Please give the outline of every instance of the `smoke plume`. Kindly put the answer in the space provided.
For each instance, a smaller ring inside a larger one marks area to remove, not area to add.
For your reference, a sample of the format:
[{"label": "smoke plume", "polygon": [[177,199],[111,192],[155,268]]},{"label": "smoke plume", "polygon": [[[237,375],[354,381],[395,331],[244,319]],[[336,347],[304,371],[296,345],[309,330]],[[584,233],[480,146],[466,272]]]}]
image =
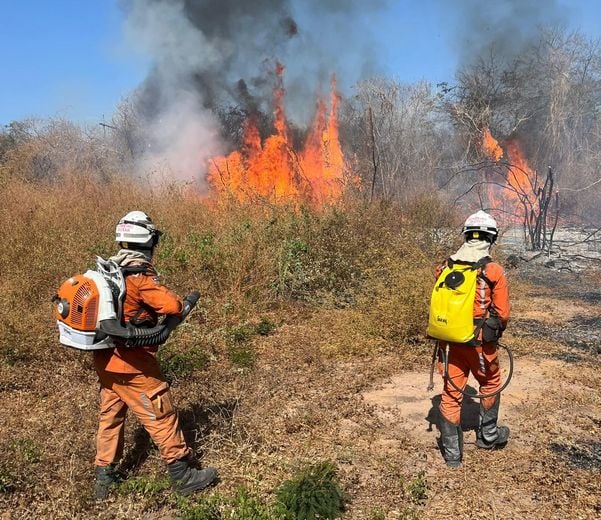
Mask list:
[{"label": "smoke plume", "polygon": [[[296,12],[292,0],[130,0],[123,3],[126,20],[125,32],[128,43],[151,58],[153,68],[132,97],[136,110],[146,127],[147,150],[140,164],[145,171],[157,166],[179,180],[201,180],[204,175],[207,158],[222,152],[227,145],[220,137],[217,109],[234,105],[249,111],[271,111],[274,63],[279,60],[286,66],[285,85],[289,94],[287,107],[292,117],[303,124],[310,116],[319,84],[326,84],[330,74],[337,73],[343,85],[359,80],[357,71],[368,72],[377,68],[370,43],[359,26],[361,15],[385,5],[385,0],[309,0],[296,4]],[[342,60],[343,54],[353,58]]]},{"label": "smoke plume", "polygon": [[484,3],[480,0],[459,0],[454,3],[458,17],[455,31],[460,63],[467,64],[484,53],[492,51],[501,59],[510,60],[519,54],[537,35],[541,27],[561,25],[567,19],[568,9],[556,0],[548,0],[544,2],[537,0],[498,0],[494,2]]}]

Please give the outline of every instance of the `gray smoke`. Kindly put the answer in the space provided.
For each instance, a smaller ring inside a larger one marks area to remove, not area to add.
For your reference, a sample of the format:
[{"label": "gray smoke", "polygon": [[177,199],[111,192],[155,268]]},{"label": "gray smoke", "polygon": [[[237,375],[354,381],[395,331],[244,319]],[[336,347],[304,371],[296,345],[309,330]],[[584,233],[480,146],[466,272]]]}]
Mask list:
[{"label": "gray smoke", "polygon": [[566,5],[561,5],[558,0],[496,0],[492,2],[483,2],[479,0],[456,0],[453,4],[459,16],[456,29],[456,43],[460,58],[460,63],[467,64],[482,54],[492,51],[501,59],[510,60],[517,56],[538,35],[540,28],[561,25],[567,18],[569,10]]},{"label": "gray smoke", "polygon": [[237,105],[249,111],[258,110],[270,112],[276,60],[286,66],[285,85],[289,93],[287,107],[292,117],[303,123],[309,119],[319,86],[327,84],[330,74],[337,73],[344,83],[356,82],[360,74],[378,69],[370,43],[360,25],[362,14],[385,6],[385,0],[306,0],[296,12],[292,0],[128,0],[122,4],[126,15],[126,37],[129,44],[151,57],[153,68],[133,98],[138,112],[146,124],[150,148],[140,163],[145,172],[158,166],[164,174],[187,180],[202,179],[207,158],[225,150],[225,145],[219,137],[220,128],[215,113],[220,106]]}]

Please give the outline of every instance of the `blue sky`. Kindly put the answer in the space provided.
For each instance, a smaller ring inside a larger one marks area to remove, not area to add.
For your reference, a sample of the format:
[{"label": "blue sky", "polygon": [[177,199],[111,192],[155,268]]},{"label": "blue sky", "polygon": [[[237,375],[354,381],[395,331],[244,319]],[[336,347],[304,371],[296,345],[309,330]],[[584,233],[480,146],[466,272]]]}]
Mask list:
[{"label": "blue sky", "polygon": [[[28,117],[61,116],[92,124],[105,117],[109,119],[118,102],[142,81],[150,65],[149,59],[127,48],[123,38],[123,19],[117,0],[0,0],[0,44],[3,51],[2,66],[0,70],[0,124]],[[371,32],[384,73],[407,82],[424,79],[436,82],[445,80],[452,81],[458,58],[452,43],[457,13],[454,9],[452,0],[391,0],[388,10],[369,15],[362,20],[363,29]],[[601,38],[601,0],[560,0],[569,15],[570,28],[577,29],[594,38]],[[302,7],[299,11],[299,25],[302,29]],[[542,10],[546,0],[540,0]]]}]

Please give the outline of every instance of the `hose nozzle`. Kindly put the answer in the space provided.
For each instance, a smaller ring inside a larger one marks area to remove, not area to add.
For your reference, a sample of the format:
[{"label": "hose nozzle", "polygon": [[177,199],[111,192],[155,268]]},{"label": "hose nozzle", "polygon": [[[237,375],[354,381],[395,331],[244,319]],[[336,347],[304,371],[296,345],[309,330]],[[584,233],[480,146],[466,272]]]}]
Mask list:
[{"label": "hose nozzle", "polygon": [[186,317],[197,304],[201,294],[197,291],[191,291],[188,295],[184,297],[183,301],[182,314],[182,321]]}]

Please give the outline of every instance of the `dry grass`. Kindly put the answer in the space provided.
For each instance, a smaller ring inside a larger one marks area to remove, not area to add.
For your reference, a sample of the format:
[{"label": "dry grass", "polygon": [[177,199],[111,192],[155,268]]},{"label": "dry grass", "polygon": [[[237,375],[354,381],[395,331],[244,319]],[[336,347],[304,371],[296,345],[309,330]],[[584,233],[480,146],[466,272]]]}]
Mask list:
[{"label": "dry grass", "polygon": [[[4,176],[1,181],[0,214],[3,247],[0,257],[0,391],[3,401],[0,424],[0,506],[16,516],[75,518],[95,516],[110,518],[141,517],[155,511],[159,516],[178,507],[172,494],[146,482],[137,487],[157,492],[119,494],[106,506],[98,507],[90,501],[98,386],[88,355],[58,346],[50,299],[62,280],[91,266],[95,254],[106,256],[115,250],[112,238],[116,219],[133,208],[145,209],[166,232],[156,260],[168,283],[181,293],[194,288],[204,295],[199,309],[166,347],[163,360],[170,372],[186,433],[205,463],[217,466],[224,477],[216,492],[232,496],[239,485],[251,486],[265,499],[304,462],[331,459],[343,466],[350,463],[348,448],[328,444],[337,427],[331,411],[350,416],[357,413],[357,398],[350,395],[403,363],[412,365],[419,356],[419,344],[430,285],[431,259],[445,243],[414,223],[411,215],[389,205],[366,206],[354,200],[316,212],[306,208],[242,206],[207,202],[179,187],[151,189],[124,179],[100,181],[90,176],[67,176],[51,183]],[[128,475],[149,479],[165,474],[154,448],[132,419],[127,432],[129,451],[123,466]]]},{"label": "dry grass", "polygon": [[[438,237],[428,228],[450,220],[443,207],[429,213],[433,200],[414,201],[409,212],[385,205],[365,206],[352,200],[320,212],[282,207],[245,207],[208,203],[180,189],[149,190],[122,179],[105,182],[73,177],[46,184],[5,177],[1,184],[0,323],[0,509],[7,518],[173,518],[211,510],[238,501],[240,486],[250,491],[254,503],[273,504],[278,486],[308,463],[333,461],[350,500],[345,518],[359,519],[440,518],[443,514],[463,518],[593,518],[600,511],[598,469],[575,466],[570,458],[598,439],[599,375],[593,359],[551,366],[542,386],[509,415],[514,438],[507,450],[492,455],[469,448],[466,464],[458,473],[446,469],[434,444],[408,428],[402,415],[387,423],[375,406],[364,401],[363,392],[380,387],[393,376],[413,370],[427,371],[429,347],[421,341],[431,284],[432,258],[443,258],[454,235]],[[201,290],[203,303],[163,349],[161,359],[171,378],[185,433],[203,464],[217,466],[222,478],[217,488],[183,502],[165,486],[165,472],[156,450],[133,418],[128,421],[124,469],[130,482],[101,506],[91,501],[98,384],[88,355],[58,346],[50,298],[63,279],[90,266],[94,255],[113,252],[112,235],[116,219],[134,207],[147,210],[166,232],[156,260],[168,283],[182,293],[193,288]],[[520,281],[510,274],[516,314],[529,313],[542,324],[567,318],[570,309],[555,291]],[[507,338],[520,358],[542,367],[549,358],[560,358],[569,348],[557,341],[522,335],[515,328]],[[547,302],[534,313],[531,298]]]}]

